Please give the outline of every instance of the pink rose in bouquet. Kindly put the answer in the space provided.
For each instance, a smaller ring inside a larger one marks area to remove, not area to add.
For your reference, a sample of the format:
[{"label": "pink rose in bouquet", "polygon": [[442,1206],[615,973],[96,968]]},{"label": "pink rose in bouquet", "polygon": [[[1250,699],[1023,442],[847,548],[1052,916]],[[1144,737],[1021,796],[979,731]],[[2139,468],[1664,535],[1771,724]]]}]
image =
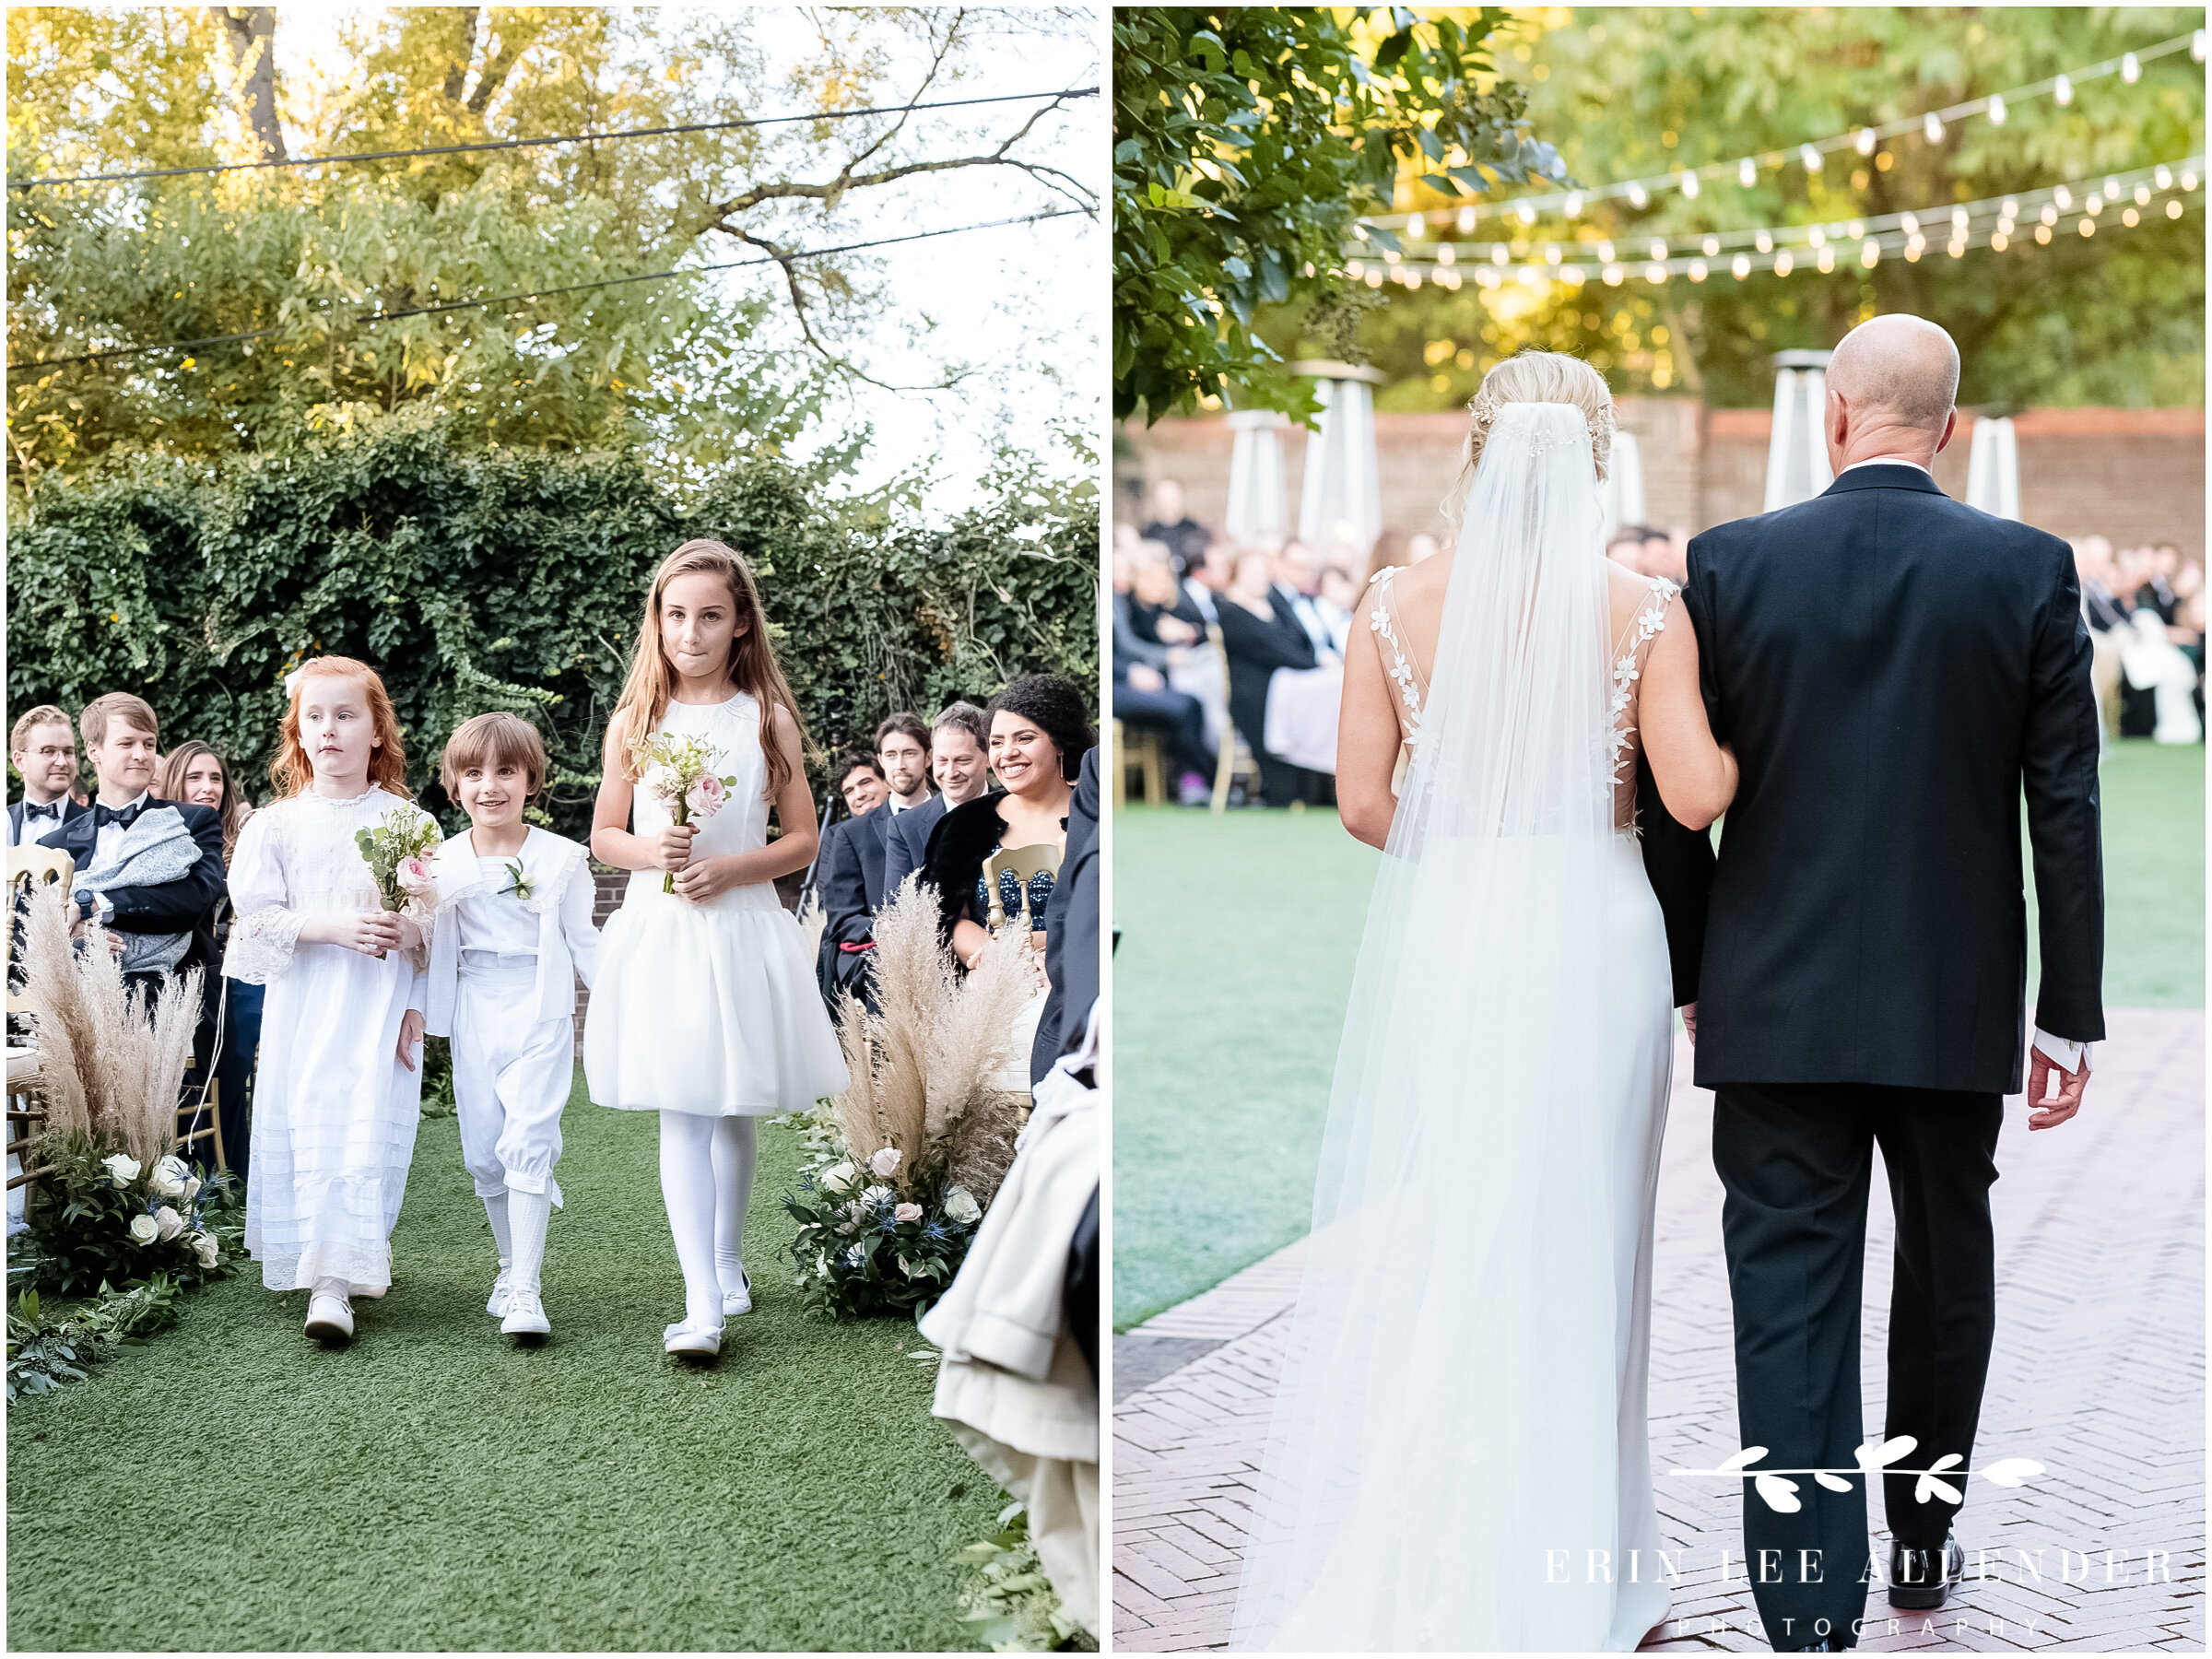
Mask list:
[{"label": "pink rose in bouquet", "polygon": [[436,879],[429,860],[418,854],[402,860],[396,869],[395,877],[398,886],[406,896],[419,904],[428,902],[435,896]]}]

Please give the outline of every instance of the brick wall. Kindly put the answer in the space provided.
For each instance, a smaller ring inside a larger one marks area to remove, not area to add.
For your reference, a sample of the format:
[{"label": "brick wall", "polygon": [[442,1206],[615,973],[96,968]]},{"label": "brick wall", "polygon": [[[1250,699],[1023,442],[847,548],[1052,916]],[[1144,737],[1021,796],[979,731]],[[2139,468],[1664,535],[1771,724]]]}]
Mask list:
[{"label": "brick wall", "polygon": [[[2202,409],[2031,409],[2015,417],[2024,519],[2064,536],[2101,532],[2119,547],[2167,541],[2200,561],[2205,554],[2205,417]],[[1621,426],[1638,435],[1644,469],[1647,522],[1698,530],[1762,511],[1770,410],[1708,409],[1692,398],[1623,398],[1618,407]],[[1434,414],[1377,413],[1375,423],[1383,524],[1392,529],[1441,532],[1440,502],[1457,477],[1465,415],[1453,411]],[[1165,419],[1147,430],[1133,422],[1126,433],[1134,453],[1118,470],[1124,509],[1130,489],[1171,475],[1183,483],[1193,516],[1218,527],[1225,511],[1231,435],[1221,419]],[[1936,480],[1956,499],[1965,494],[1970,426],[1936,461]],[[1294,426],[1284,432],[1288,513],[1294,524],[1308,434]]]}]

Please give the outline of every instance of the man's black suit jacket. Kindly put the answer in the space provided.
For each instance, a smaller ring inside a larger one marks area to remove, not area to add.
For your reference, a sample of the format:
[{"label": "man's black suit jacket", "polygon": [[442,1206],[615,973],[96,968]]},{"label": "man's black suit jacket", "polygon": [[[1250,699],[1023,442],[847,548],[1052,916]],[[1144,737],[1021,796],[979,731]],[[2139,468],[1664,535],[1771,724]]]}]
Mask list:
[{"label": "man's black suit jacket", "polygon": [[[21,798],[8,805],[8,812],[14,838],[14,844],[21,844],[26,840],[23,833],[26,802]],[[90,806],[77,802],[73,796],[64,796],[62,800],[62,821],[65,825],[77,817],[90,812]],[[41,834],[52,834],[55,827],[41,820]]]},{"label": "man's black suit jacket", "polygon": [[1042,918],[1046,935],[1045,971],[1050,989],[1033,1041],[1030,1068],[1033,1088],[1064,1053],[1078,1045],[1100,984],[1099,816],[1100,801],[1099,750],[1086,750],[1070,804],[1062,864]]},{"label": "man's black suit jacket", "polygon": [[1691,540],[1685,598],[1698,639],[1704,696],[1715,735],[1735,747],[1742,781],[1723,824],[1699,985],[1698,1084],[1854,1082],[1980,1092],[2010,1092],[2021,1087],[2026,952],[2020,820],[2024,790],[2039,907],[2041,974],[2035,1023],[2059,1038],[2100,1039],[2103,912],[2099,814],[2099,717],[2089,678],[2091,650],[2068,546],[2057,536],[1953,502],[1916,466],[1881,464],[1846,471],[1818,499],[1719,527]]},{"label": "man's black suit jacket", "polygon": [[[220,813],[210,807],[149,798],[146,810],[173,810],[180,815],[201,852],[198,860],[183,877],[158,886],[110,888],[105,895],[114,909],[107,928],[118,933],[161,934],[190,933],[191,942],[177,969],[202,968],[203,1025],[210,1018],[220,990],[221,957],[214,934],[217,903],[226,889]],[[96,839],[95,812],[87,809],[41,841],[70,855],[79,875],[92,863]]]},{"label": "man's black suit jacket", "polygon": [[885,861],[884,830],[891,815],[887,803],[833,828],[820,886],[827,922],[827,935],[841,943],[864,943],[871,939],[874,915],[882,901]]}]

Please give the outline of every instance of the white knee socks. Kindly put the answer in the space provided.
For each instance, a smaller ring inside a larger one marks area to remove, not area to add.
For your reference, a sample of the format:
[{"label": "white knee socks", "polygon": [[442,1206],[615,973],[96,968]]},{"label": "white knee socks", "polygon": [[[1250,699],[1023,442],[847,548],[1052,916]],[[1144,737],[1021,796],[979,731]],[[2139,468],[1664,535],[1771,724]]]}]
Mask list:
[{"label": "white knee socks", "polygon": [[512,1225],[513,1250],[511,1282],[516,1290],[535,1295],[540,1293],[540,1272],[547,1239],[551,1204],[549,1194],[509,1189],[504,1205]]},{"label": "white knee socks", "polygon": [[742,1261],[742,1235],[757,1160],[756,1120],[750,1116],[732,1116],[716,1120],[712,1150],[716,1190],[714,1246],[717,1278],[726,1298],[744,1295],[746,1284]]},{"label": "white knee socks", "polygon": [[686,1288],[686,1324],[719,1329],[723,1320],[723,1293],[715,1267],[717,1185],[713,1149],[715,1119],[663,1110],[661,1119],[660,1169],[665,1200]]},{"label": "white knee socks", "polygon": [[513,1253],[508,1194],[503,1192],[482,1198],[494,1238],[500,1269],[506,1271],[513,1261]]}]

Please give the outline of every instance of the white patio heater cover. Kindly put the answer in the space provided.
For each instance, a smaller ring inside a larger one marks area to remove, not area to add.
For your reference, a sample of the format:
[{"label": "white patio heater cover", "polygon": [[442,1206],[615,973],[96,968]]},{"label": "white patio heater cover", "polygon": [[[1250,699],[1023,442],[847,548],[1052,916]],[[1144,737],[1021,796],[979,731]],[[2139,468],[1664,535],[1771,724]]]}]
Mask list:
[{"label": "white patio heater cover", "polygon": [[1995,516],[2017,521],[2020,520],[2018,460],[2014,425],[2010,418],[1977,418],[1971,432],[1966,503]]},{"label": "white patio heater cover", "polygon": [[1766,477],[1763,512],[1771,512],[1808,500],[1825,490],[1831,481],[1823,436],[1826,367],[1830,352],[1787,351],[1775,354],[1776,382],[1774,409]]},{"label": "white patio heater cover", "polygon": [[1322,371],[1317,394],[1324,406],[1318,428],[1307,440],[1298,537],[1319,552],[1344,533],[1364,555],[1382,529],[1371,381],[1383,378],[1374,371],[1340,365],[1290,365],[1294,371]]},{"label": "white patio heater cover", "polygon": [[1639,441],[1634,434],[1623,429],[1617,429],[1613,437],[1607,479],[1600,486],[1604,512],[1604,539],[1609,541],[1621,527],[1643,524],[1646,512],[1644,482]]},{"label": "white patio heater cover", "polygon": [[1229,495],[1224,522],[1225,534],[1233,541],[1245,541],[1256,535],[1280,535],[1286,530],[1287,499],[1281,430],[1288,422],[1274,411],[1238,411],[1227,418],[1234,436],[1230,471]]}]

